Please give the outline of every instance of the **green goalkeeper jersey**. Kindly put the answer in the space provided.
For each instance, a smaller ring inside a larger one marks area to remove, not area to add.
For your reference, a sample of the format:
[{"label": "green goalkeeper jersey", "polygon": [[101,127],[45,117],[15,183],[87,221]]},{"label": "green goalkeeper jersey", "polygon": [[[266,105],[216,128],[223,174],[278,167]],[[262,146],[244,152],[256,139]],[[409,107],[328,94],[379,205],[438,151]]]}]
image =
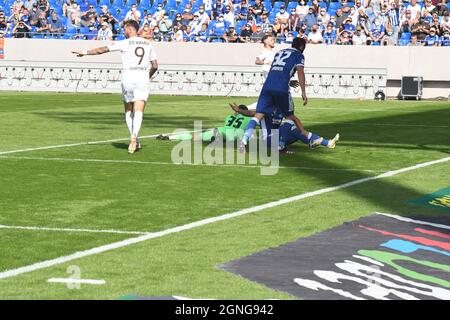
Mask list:
[{"label": "green goalkeeper jersey", "polygon": [[228,140],[233,141],[242,137],[247,126],[251,119],[251,117],[247,117],[239,114],[237,115],[232,114],[227,117],[224,122],[224,126],[219,129],[220,133]]}]

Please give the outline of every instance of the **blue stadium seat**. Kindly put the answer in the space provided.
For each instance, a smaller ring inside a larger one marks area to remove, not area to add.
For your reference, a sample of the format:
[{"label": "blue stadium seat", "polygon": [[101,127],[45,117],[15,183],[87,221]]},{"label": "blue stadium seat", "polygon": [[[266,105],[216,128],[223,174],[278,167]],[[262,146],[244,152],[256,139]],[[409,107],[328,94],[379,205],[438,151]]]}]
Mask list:
[{"label": "blue stadium seat", "polygon": [[330,9],[332,9],[336,11],[340,6],[340,2],[331,2],[329,8]]},{"label": "blue stadium seat", "polygon": [[450,2],[447,2],[446,7],[447,5],[448,10],[450,10]]},{"label": "blue stadium seat", "polygon": [[335,15],[336,11],[336,10],[330,8],[330,10],[329,8],[327,13],[331,16],[330,17]]},{"label": "blue stadium seat", "polygon": [[99,7],[104,6],[102,5],[106,5],[109,9],[111,6],[111,1],[109,0],[100,0],[98,6]]},{"label": "blue stadium seat", "polygon": [[287,7],[287,11],[289,12],[292,11],[290,10],[294,8],[294,9],[298,6],[298,2],[289,2],[288,6]]},{"label": "blue stadium seat", "polygon": [[125,4],[124,4],[123,0],[114,0],[112,4],[112,7],[124,8]]},{"label": "blue stadium seat", "polygon": [[347,5],[351,7],[355,6],[355,3],[353,2],[348,2]]},{"label": "blue stadium seat", "polygon": [[279,11],[280,7],[285,5],[285,3],[283,2],[277,1],[279,2],[275,2],[273,8],[272,12],[273,11],[277,11],[275,13]]}]

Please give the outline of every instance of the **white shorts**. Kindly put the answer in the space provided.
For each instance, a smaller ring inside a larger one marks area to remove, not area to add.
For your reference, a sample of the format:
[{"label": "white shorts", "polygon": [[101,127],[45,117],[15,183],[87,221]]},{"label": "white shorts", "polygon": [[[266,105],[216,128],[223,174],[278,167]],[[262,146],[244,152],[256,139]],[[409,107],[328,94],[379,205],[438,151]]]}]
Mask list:
[{"label": "white shorts", "polygon": [[123,99],[125,103],[128,103],[138,101],[147,101],[149,93],[149,89],[147,85],[145,84],[122,84],[122,89]]}]

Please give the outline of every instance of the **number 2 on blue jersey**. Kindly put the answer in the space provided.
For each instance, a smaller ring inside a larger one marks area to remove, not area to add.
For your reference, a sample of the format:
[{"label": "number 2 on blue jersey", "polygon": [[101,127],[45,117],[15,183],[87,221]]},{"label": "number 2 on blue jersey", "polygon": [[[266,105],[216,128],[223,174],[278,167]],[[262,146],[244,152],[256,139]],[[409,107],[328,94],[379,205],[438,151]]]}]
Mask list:
[{"label": "number 2 on blue jersey", "polygon": [[286,62],[284,61],[287,59],[291,56],[292,52],[290,51],[285,51],[283,52],[277,53],[274,58],[273,66],[285,66]]}]

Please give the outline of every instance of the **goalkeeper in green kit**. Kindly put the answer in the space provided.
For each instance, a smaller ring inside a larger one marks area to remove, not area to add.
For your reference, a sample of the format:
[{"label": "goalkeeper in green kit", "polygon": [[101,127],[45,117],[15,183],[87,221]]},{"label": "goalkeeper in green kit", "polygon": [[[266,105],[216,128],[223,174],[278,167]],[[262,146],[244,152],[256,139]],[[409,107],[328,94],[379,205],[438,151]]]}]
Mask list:
[{"label": "goalkeeper in green kit", "polygon": [[[189,140],[211,142],[220,139],[224,139],[228,141],[234,141],[242,139],[245,129],[247,125],[252,118],[248,116],[245,116],[236,112],[227,116],[222,127],[214,128],[205,130],[201,132],[195,133],[185,133],[169,135],[159,135],[156,139],[163,140],[180,141],[185,140]],[[243,105],[235,106],[240,110],[248,110],[247,106]]]}]

